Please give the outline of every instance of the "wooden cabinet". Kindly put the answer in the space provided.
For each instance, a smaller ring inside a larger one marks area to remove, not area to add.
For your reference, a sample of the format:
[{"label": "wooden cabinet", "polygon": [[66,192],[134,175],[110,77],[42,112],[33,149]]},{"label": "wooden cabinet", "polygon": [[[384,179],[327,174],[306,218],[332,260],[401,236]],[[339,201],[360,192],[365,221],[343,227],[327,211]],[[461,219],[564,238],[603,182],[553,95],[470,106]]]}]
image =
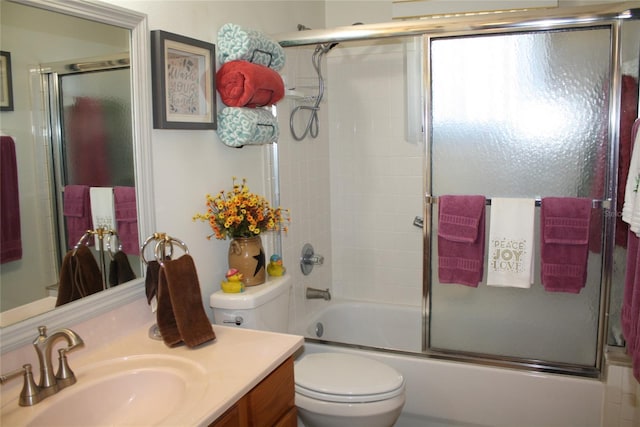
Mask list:
[{"label": "wooden cabinet", "polygon": [[212,427],[297,427],[297,412],[295,406],[295,393],[293,360],[291,356],[220,417],[209,426]]}]

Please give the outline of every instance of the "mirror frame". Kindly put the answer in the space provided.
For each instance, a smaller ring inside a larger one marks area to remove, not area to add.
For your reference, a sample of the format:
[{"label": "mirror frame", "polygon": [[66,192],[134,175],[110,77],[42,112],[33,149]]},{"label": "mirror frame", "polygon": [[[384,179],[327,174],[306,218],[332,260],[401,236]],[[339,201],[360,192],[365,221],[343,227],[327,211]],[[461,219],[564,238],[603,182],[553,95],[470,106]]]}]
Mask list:
[{"label": "mirror frame", "polygon": [[[146,14],[103,3],[89,2],[85,0],[7,0],[17,3],[129,29],[131,33],[131,42],[130,46],[133,130],[134,144],[134,161],[136,184],[139,236],[143,238],[153,233],[155,228],[151,141],[151,97],[150,38]],[[144,276],[104,292],[97,293],[57,308],[53,310],[0,329],[1,355],[30,343],[37,334],[37,326],[44,325],[51,329],[67,327],[120,307],[144,296]]]}]

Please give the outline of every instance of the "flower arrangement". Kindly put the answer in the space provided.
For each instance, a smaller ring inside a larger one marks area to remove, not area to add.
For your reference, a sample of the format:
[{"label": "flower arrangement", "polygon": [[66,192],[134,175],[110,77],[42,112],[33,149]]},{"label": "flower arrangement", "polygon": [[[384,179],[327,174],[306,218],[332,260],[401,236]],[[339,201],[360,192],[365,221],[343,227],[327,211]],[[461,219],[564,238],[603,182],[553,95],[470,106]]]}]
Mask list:
[{"label": "flower arrangement", "polygon": [[236,182],[237,177],[233,177],[233,189],[226,192],[222,189],[216,196],[206,195],[207,212],[203,214],[198,213],[193,217],[194,221],[198,220],[208,222],[214,233],[206,237],[211,240],[211,236],[221,240],[229,238],[248,237],[254,237],[265,231],[272,231],[281,229],[285,232],[289,231],[287,225],[290,221],[289,209],[273,208],[265,198],[250,192],[246,184],[246,179],[243,178],[241,184]]}]

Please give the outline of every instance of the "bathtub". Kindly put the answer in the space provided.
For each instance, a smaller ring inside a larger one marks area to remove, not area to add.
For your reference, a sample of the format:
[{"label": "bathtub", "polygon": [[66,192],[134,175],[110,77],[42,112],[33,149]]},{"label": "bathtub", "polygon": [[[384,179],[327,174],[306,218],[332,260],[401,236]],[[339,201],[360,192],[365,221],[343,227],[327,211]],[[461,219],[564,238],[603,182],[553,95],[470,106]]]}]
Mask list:
[{"label": "bathtub", "polygon": [[[531,427],[601,427],[604,386],[599,380],[494,367],[435,359],[418,354],[421,347],[420,327],[421,317],[419,307],[334,300],[318,313],[310,317],[306,329],[306,336],[315,340],[305,340],[303,354],[331,351],[363,355],[388,364],[403,374],[406,380],[407,401],[396,427],[506,426]],[[402,350],[402,353],[375,349],[367,349],[317,341],[318,339],[380,348]]]},{"label": "bathtub", "polygon": [[421,312],[420,307],[350,301],[339,301],[329,305],[310,319],[305,336],[323,340],[389,349],[417,352],[421,352],[422,340],[420,331],[421,319]]}]

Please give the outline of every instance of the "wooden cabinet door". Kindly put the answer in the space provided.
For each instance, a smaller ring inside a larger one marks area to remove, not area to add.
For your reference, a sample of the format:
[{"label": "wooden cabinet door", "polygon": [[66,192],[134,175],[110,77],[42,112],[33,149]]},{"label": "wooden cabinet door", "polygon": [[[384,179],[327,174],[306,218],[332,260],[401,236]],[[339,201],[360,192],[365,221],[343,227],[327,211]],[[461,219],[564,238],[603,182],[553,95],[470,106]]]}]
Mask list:
[{"label": "wooden cabinet door", "polygon": [[295,392],[293,358],[289,358],[220,417],[209,426],[212,427],[297,427],[297,411],[295,405]]},{"label": "wooden cabinet door", "polygon": [[266,378],[247,395],[249,407],[249,427],[271,427],[275,426],[283,415],[287,413],[290,409],[295,407],[295,392],[293,362],[293,358],[289,358]]}]

